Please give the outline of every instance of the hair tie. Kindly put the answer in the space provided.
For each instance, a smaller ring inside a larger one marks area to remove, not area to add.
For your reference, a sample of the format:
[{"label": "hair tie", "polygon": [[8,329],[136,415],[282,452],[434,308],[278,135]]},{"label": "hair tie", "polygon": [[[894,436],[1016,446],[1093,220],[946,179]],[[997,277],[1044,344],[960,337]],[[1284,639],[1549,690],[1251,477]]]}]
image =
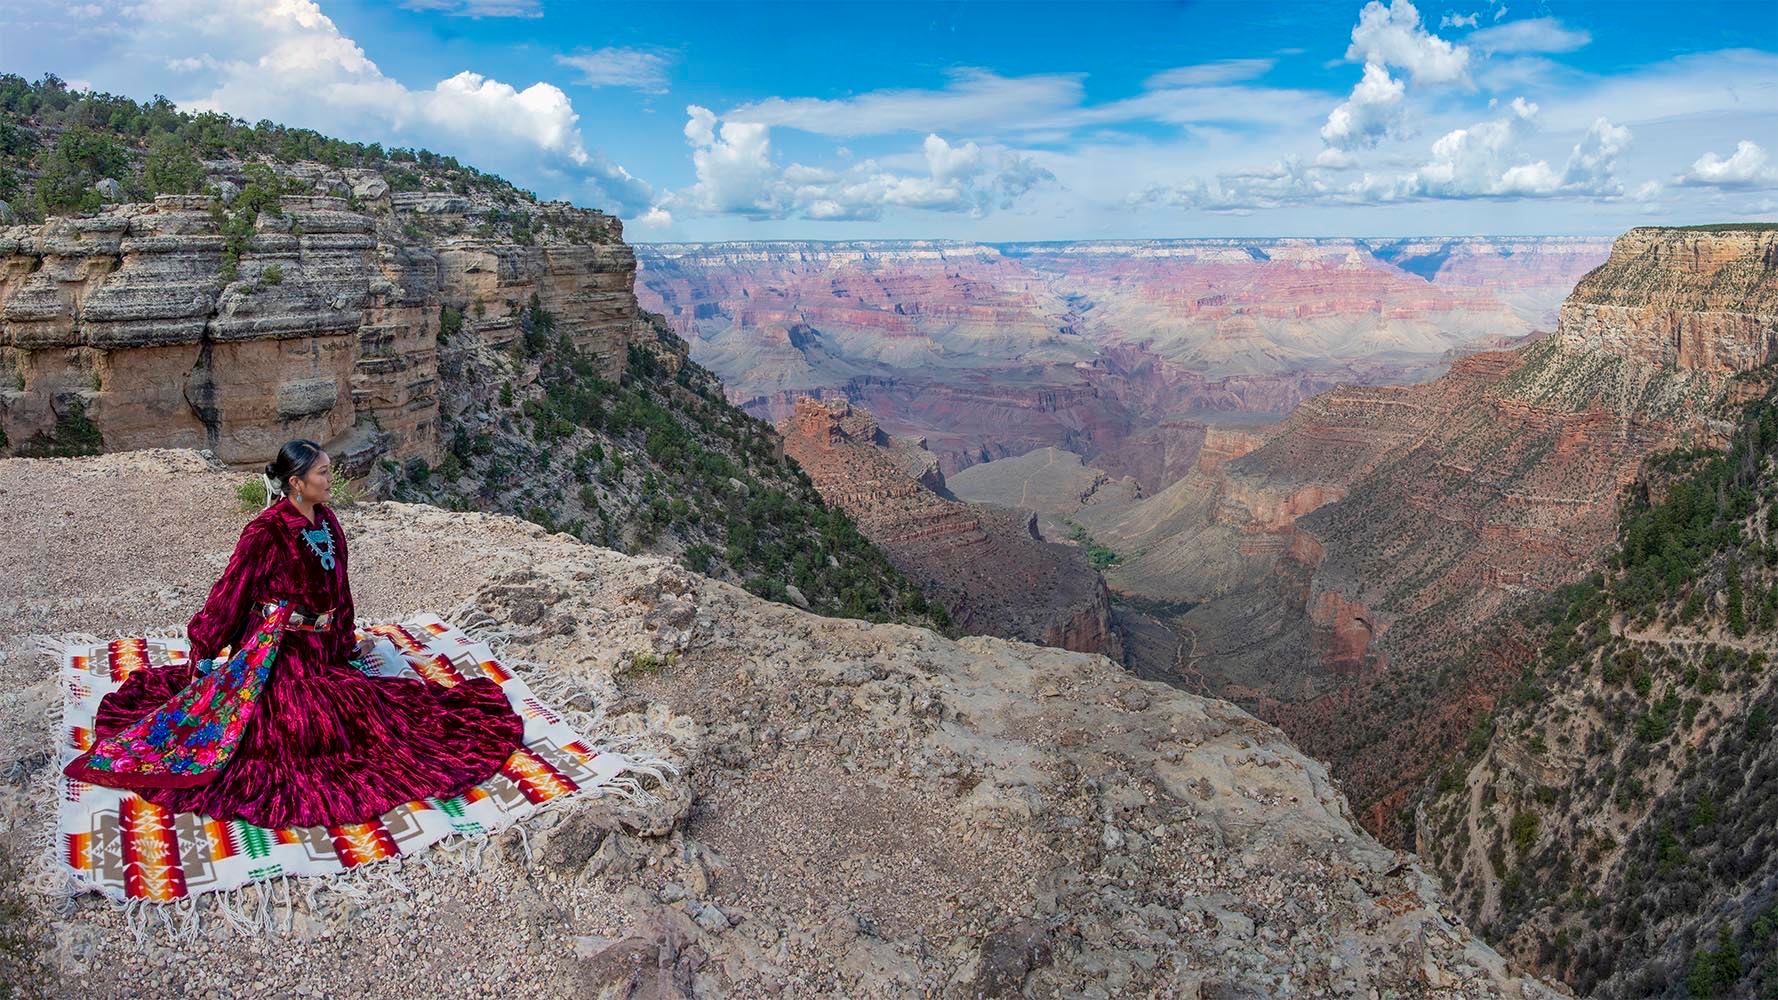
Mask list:
[{"label": "hair tie", "polygon": [[262,509],[267,509],[274,501],[275,497],[282,495],[282,491],[278,487],[276,483],[270,475],[262,472],[262,478],[266,487],[266,501]]}]

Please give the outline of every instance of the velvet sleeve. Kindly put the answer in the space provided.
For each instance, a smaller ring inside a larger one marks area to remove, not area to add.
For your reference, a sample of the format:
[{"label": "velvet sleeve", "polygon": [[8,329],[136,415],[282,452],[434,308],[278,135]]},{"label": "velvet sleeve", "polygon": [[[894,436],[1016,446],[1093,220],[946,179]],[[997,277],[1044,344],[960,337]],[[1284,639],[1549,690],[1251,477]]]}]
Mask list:
[{"label": "velvet sleeve", "polygon": [[191,645],[191,662],[213,658],[220,649],[237,641],[245,627],[268,556],[268,530],[265,522],[255,519],[244,528],[226,567],[213,585],[203,606],[187,624],[187,635]]},{"label": "velvet sleeve", "polygon": [[332,518],[335,531],[340,589],[336,630],[336,659],[343,661],[354,656],[356,641],[355,609],[350,585],[348,547],[344,528],[330,509],[327,514]]}]

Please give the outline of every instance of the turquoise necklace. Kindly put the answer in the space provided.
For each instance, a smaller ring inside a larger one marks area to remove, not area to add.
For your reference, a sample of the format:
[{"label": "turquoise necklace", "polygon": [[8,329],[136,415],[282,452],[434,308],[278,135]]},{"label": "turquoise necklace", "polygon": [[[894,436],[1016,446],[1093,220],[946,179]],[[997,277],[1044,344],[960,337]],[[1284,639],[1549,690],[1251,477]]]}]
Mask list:
[{"label": "turquoise necklace", "polygon": [[301,536],[310,549],[317,557],[323,569],[330,571],[335,567],[334,541],[329,523],[324,518],[319,529],[300,529]]}]

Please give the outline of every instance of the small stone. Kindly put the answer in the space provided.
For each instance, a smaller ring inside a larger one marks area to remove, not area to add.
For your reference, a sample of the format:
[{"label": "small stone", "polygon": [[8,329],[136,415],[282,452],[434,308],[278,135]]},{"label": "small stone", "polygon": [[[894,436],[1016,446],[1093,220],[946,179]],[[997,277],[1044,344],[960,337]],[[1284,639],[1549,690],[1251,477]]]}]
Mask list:
[{"label": "small stone", "polygon": [[694,904],[693,918],[697,925],[707,931],[715,933],[728,929],[731,925],[729,918],[717,907],[712,904]]}]

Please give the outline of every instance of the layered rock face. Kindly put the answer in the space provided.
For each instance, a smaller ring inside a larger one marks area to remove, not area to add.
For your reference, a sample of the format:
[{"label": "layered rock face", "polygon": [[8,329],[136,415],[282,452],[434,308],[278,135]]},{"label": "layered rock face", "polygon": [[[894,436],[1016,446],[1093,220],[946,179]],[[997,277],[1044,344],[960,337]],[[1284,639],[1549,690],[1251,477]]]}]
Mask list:
[{"label": "layered rock face", "polygon": [[[1416,848],[1440,869],[1456,901],[1498,946],[1593,997],[1762,996],[1778,991],[1778,742],[1770,738],[1778,703],[1778,517],[1778,467],[1771,428],[1778,427],[1778,367],[1770,363],[1778,228],[1633,230],[1563,310],[1575,342],[1626,351],[1646,364],[1691,367],[1733,376],[1719,409],[1732,450],[1728,458],[1674,454],[1645,464],[1630,491],[1619,542],[1596,575],[1578,581],[1509,621],[1524,674],[1490,721],[1428,787],[1416,817]],[[1688,524],[1685,561],[1665,559],[1677,523]]]},{"label": "layered rock face", "polygon": [[[1343,386],[1305,402],[1254,449],[1217,467],[1208,462],[1166,491],[1136,504],[1094,506],[1076,515],[1095,538],[1135,557],[1107,572],[1112,588],[1130,595],[1194,605],[1176,619],[1178,649],[1131,652],[1135,662],[1176,662],[1175,673],[1254,708],[1336,766],[1375,830],[1401,837],[1409,794],[1522,668],[1524,649],[1490,626],[1525,593],[1543,591],[1574,577],[1615,534],[1619,493],[1648,454],[1683,442],[1719,440],[1712,407],[1729,386],[1719,366],[1680,367],[1610,350],[1568,326],[1574,303],[1557,334],[1515,350],[1470,353],[1434,382],[1404,387]],[[1718,279],[1678,254],[1664,256],[1660,287],[1702,289]],[[1702,347],[1685,358],[1720,357],[1727,347]],[[1694,234],[1672,233],[1671,246],[1692,244]],[[1742,319],[1724,319],[1719,329],[1740,331]]]},{"label": "layered rock face", "polygon": [[[1107,659],[980,636],[953,642],[924,629],[812,616],[662,563],[589,546],[508,516],[445,511],[424,505],[372,502],[339,510],[353,545],[353,589],[365,621],[471,603],[503,624],[503,656],[538,688],[565,686],[608,734],[669,754],[679,766],[644,809],[589,795],[568,799],[494,839],[469,872],[441,850],[399,872],[407,896],[346,904],[296,891],[276,947],[258,950],[224,935],[169,942],[156,927],[139,943],[115,909],[25,896],[26,918],[44,929],[53,995],[181,996],[201,984],[277,981],[295,995],[501,994],[515,981],[558,983],[571,996],[1291,997],[1388,995],[1549,1000],[1559,993],[1521,974],[1445,912],[1436,884],[1411,857],[1387,850],[1359,828],[1324,766],[1293,749],[1278,730],[1227,704],[1132,678]],[[238,534],[240,518],[226,513],[236,479],[187,452],[154,450],[75,460],[0,460],[10,517],[0,521],[0,551],[53,535],[59,554],[0,577],[0,633],[0,733],[39,733],[63,695],[19,631],[134,630],[184,618]],[[53,761],[34,738],[0,760],[0,841],[21,854],[54,824]],[[642,653],[666,668],[638,669]]]},{"label": "layered rock face", "polygon": [[943,604],[963,631],[1023,639],[1072,650],[1121,656],[1121,642],[1112,626],[1109,593],[1102,578],[1074,547],[1042,541],[1033,514],[964,503],[941,493],[945,485],[929,455],[916,443],[893,441],[879,429],[870,413],[854,409],[845,401],[803,399],[789,420],[779,424],[787,453],[807,471],[826,501],[845,509],[863,533],[932,598]]},{"label": "layered rock face", "polygon": [[[1342,383],[1409,383],[1442,372],[1450,354],[1479,343],[1493,345],[1553,324],[1555,308],[1579,276],[1606,256],[1605,240],[1555,238],[1512,240],[1437,240],[1373,246],[1356,240],[1178,240],[996,245],[945,242],[657,244],[640,246],[640,298],[692,344],[694,358],[720,373],[735,400],[755,414],[784,420],[799,397],[831,390],[869,407],[892,433],[926,437],[949,471],[1051,445],[1074,451],[1115,475],[1133,475],[1155,492],[1190,469],[1206,425],[1280,417],[1304,399]],[[1144,456],[1174,453],[1163,465]]]},{"label": "layered rock face", "polygon": [[1632,230],[1614,245],[1608,262],[1586,276],[1562,308],[1560,334],[1573,347],[1602,350],[1647,364],[1666,365],[1721,374],[1743,373],[1778,359],[1778,235],[1778,228],[1726,228],[1682,230],[1644,228]]},{"label": "layered rock face", "polygon": [[[371,170],[334,171],[315,163],[280,166],[284,178],[338,194],[286,194],[250,221],[251,233],[233,247],[222,228],[231,210],[204,196],[161,196],[151,204],[119,204],[92,218],[53,218],[42,225],[0,229],[0,428],[15,448],[84,414],[109,450],[169,444],[207,448],[231,464],[259,465],[290,437],[320,440],[352,476],[362,475],[378,458],[437,460],[439,419],[436,350],[443,307],[459,312],[463,334],[500,347],[517,335],[517,313],[536,295],[568,336],[614,376],[646,326],[632,296],[634,259],[615,218],[558,204],[536,206],[537,234],[530,245],[507,242],[488,220],[507,210],[483,197],[396,191]],[[212,178],[243,180],[238,162],[207,163]]]}]

